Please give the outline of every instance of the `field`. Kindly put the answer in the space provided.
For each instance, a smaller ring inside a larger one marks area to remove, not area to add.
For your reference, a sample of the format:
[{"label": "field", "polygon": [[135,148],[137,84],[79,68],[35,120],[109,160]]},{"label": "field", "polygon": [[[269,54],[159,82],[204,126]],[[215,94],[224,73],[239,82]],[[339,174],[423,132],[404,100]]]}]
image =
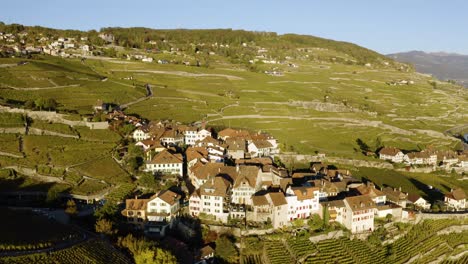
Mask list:
[{"label": "field", "polygon": [[[0,80],[5,88],[0,89],[0,97],[21,101],[37,97],[54,98],[60,103],[60,109],[75,110],[81,113],[89,113],[93,104],[99,99],[118,104],[126,103],[144,96],[143,84],[150,83],[154,93],[153,97],[130,106],[126,111],[151,119],[171,119],[183,122],[191,122],[206,119],[211,125],[241,127],[270,132],[283,143],[283,148],[301,153],[312,153],[319,150],[331,156],[363,158],[354,151],[358,137],[373,148],[378,147],[377,142],[382,145],[395,146],[408,150],[424,148],[430,145],[443,149],[454,148],[459,141],[443,134],[443,132],[466,121],[466,116],[462,110],[468,107],[465,91],[449,84],[439,83],[436,90],[429,83],[432,79],[416,73],[400,71],[390,67],[377,69],[354,65],[298,59],[291,61],[300,67],[294,68],[278,64],[274,66],[285,72],[283,76],[269,76],[263,73],[243,70],[240,65],[228,64],[222,57],[215,57],[208,68],[113,60],[88,60],[84,63],[72,59],[62,60],[55,58],[44,57],[39,60],[33,60],[25,66],[0,69],[8,74],[7,82]],[[391,86],[385,83],[411,79],[415,84]],[[10,87],[35,87],[40,89],[14,89]],[[271,66],[259,64],[260,70],[267,70]],[[41,77],[31,79],[24,76],[34,76],[40,72]],[[314,51],[314,55],[320,56],[325,51]],[[101,81],[100,77],[107,77],[107,81]],[[133,80],[123,80],[131,76]]]},{"label": "field", "polygon": [[[265,238],[265,241],[262,241],[264,249],[263,259],[259,258],[258,255],[250,255],[245,260],[249,263],[263,263],[267,261],[269,263],[311,263],[404,263],[412,259],[416,263],[427,263],[437,260],[441,261],[445,260],[448,263],[462,263],[466,256],[466,248],[468,245],[468,237],[466,231],[459,233],[452,233],[443,235],[437,233],[448,227],[462,224],[467,225],[466,221],[443,219],[445,220],[427,220],[411,227],[408,232],[394,242],[387,245],[375,246],[366,241],[356,239],[352,240],[346,237],[335,239],[323,240],[317,243],[313,243],[309,241],[307,234],[292,238],[290,234],[284,234],[284,238],[278,237]],[[456,256],[461,253],[461,256]]]}]

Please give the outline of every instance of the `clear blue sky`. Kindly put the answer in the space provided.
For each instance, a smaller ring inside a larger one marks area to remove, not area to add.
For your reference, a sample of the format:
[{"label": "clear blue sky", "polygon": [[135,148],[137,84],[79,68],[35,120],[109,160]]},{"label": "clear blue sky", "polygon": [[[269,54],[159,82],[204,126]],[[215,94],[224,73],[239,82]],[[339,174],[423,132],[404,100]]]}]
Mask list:
[{"label": "clear blue sky", "polygon": [[454,52],[468,54],[468,1],[458,0],[340,0],[303,0],[234,0],[230,1],[216,0],[181,0],[177,1],[167,0],[162,1],[120,0],[76,0],[72,1],[60,0],[19,0],[17,1],[2,1],[0,8],[0,21],[7,23],[19,23],[27,25],[38,25],[55,28],[87,30],[110,26],[119,26],[123,27],[138,26],[163,29],[184,28],[227,28],[305,34],[352,42],[385,54],[395,52],[413,50]]}]

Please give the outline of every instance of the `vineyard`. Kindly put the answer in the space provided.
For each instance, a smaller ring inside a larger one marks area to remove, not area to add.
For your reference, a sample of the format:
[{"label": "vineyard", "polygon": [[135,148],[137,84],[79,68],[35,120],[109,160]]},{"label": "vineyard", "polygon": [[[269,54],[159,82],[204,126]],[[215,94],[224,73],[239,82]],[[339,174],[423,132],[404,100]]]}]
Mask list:
[{"label": "vineyard", "polygon": [[244,256],[242,260],[244,264],[265,263],[311,263],[402,263],[428,263],[434,261],[446,263],[467,263],[468,231],[438,235],[438,232],[447,228],[464,224],[467,225],[466,221],[448,219],[442,220],[427,220],[411,227],[407,233],[392,243],[386,245],[376,246],[362,240],[345,238],[323,240],[315,244],[310,241],[308,236],[291,237],[290,234],[285,234],[283,238],[266,238],[263,242],[263,255],[252,254]]},{"label": "vineyard", "polygon": [[93,239],[72,247],[48,253],[40,253],[21,256],[7,257],[0,258],[0,263],[54,263],[68,264],[81,263],[117,263],[115,264],[124,263],[132,263],[124,255],[105,242],[99,240]]}]

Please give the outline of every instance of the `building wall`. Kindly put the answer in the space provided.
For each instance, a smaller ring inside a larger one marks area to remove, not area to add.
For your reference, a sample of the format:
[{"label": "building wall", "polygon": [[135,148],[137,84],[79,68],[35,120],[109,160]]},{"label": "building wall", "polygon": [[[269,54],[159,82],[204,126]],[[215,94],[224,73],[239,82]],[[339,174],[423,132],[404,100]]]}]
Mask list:
[{"label": "building wall", "polygon": [[147,163],[146,166],[146,171],[149,171],[153,173],[159,172],[164,173],[181,175],[182,177],[183,173],[183,163],[160,164],[155,164]]}]

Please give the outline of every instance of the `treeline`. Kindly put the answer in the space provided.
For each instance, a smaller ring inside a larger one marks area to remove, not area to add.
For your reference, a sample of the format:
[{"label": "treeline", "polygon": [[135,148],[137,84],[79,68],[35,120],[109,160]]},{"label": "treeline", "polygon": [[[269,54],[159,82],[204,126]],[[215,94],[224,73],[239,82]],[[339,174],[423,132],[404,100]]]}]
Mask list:
[{"label": "treeline", "polygon": [[[279,35],[273,32],[261,32],[227,29],[176,29],[172,30],[164,29],[153,29],[141,27],[124,28],[118,27],[101,28],[99,32],[95,30],[86,31],[72,30],[61,30],[35,26],[25,26],[17,24],[6,25],[0,21],[0,32],[15,33],[26,31],[28,41],[36,41],[39,35],[50,38],[65,37],[72,37],[79,40],[82,36],[89,38],[86,42],[100,47],[106,42],[99,37],[100,33],[112,34],[114,38],[114,44],[123,47],[157,51],[164,50],[170,51],[171,49],[192,53],[207,53],[213,51],[222,56],[227,57],[235,61],[251,58],[257,54],[257,46],[267,48],[269,56],[280,58],[286,56],[296,57],[298,48],[322,48],[349,55],[357,64],[389,62],[393,64],[392,60],[378,53],[351,43],[338,41],[305,35],[289,34]],[[221,47],[221,45],[229,45],[229,48]]]}]

